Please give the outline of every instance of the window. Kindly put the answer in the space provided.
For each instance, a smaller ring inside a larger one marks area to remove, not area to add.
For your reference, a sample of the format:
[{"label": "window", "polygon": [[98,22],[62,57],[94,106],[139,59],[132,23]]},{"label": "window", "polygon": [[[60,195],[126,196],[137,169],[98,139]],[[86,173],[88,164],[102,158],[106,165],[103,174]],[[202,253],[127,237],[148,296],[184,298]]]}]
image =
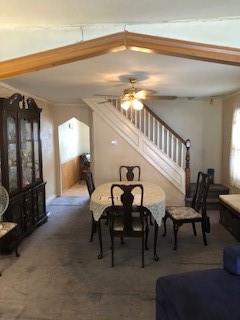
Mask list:
[{"label": "window", "polygon": [[233,117],[232,134],[231,144],[230,165],[230,177],[232,186],[234,186],[240,188],[240,108],[237,108],[234,113]]}]

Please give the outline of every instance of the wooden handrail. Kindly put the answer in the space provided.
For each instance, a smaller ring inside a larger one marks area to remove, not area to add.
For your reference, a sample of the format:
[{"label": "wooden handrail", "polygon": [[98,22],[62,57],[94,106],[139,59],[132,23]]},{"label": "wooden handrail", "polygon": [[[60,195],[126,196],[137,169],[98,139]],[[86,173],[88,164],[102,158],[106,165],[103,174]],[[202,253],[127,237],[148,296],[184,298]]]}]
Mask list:
[{"label": "wooden handrail", "polygon": [[177,133],[165,122],[151,110],[148,106],[144,104],[144,108],[158,121],[169,131],[185,145],[186,141]]}]

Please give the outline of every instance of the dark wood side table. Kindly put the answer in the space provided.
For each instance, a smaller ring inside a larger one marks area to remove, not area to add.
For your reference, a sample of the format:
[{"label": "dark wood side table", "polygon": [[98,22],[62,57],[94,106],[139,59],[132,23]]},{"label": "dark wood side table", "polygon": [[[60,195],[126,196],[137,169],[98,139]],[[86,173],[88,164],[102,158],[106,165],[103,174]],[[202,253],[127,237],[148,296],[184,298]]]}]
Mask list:
[{"label": "dark wood side table", "polygon": [[[229,188],[221,184],[211,184],[209,188],[209,190],[207,200],[207,209],[210,210],[220,210],[220,208],[219,195],[228,194],[229,194]],[[191,204],[193,195],[196,188],[196,183],[191,183],[190,186],[190,197],[185,199],[185,202],[186,206],[190,206]]]}]

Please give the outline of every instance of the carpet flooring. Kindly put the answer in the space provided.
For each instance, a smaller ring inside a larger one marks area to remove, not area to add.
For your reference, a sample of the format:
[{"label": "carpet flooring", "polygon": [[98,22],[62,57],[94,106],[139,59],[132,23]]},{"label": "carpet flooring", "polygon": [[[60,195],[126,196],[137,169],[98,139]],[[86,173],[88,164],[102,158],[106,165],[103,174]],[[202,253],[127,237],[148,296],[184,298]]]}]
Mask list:
[{"label": "carpet flooring", "polygon": [[89,243],[90,229],[90,220],[89,203],[87,197],[83,196],[73,203],[72,199],[62,198],[53,201],[49,208],[51,212],[48,222],[40,227],[31,235],[23,241],[20,247],[21,258],[17,258],[13,255],[0,257],[0,266],[2,273],[0,280],[0,320],[7,320],[128,320],[146,320],[155,319],[155,280],[160,276],[188,271],[220,267],[222,263],[222,250],[225,245],[236,243],[233,238],[218,222],[218,212],[211,212],[212,232],[208,237],[209,245],[204,248],[200,231],[197,227],[198,237],[193,237],[191,226],[183,226],[179,233],[179,249],[177,253],[172,250],[172,228],[168,224],[168,234],[166,238],[161,237],[162,230],[160,230],[158,245],[159,262],[153,261],[153,229],[151,229],[150,243],[150,250],[146,254],[146,269],[141,268],[141,262],[140,239],[126,239],[125,244],[121,246],[120,241],[116,241],[115,260],[116,267],[110,268],[110,249],[109,236],[107,227],[103,226],[104,259],[97,260],[98,244],[96,236],[93,243]]}]

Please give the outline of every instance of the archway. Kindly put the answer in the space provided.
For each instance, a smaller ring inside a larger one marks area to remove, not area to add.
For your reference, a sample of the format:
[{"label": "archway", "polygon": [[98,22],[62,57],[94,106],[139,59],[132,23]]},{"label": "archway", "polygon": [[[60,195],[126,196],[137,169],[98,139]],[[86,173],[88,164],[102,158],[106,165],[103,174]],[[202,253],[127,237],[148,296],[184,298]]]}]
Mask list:
[{"label": "archway", "polygon": [[90,161],[90,130],[89,126],[74,117],[64,122],[58,126],[59,159],[60,165],[60,187],[62,196],[80,196],[84,193],[86,193],[86,188],[85,184],[82,180],[82,172],[81,159],[84,154]]}]

